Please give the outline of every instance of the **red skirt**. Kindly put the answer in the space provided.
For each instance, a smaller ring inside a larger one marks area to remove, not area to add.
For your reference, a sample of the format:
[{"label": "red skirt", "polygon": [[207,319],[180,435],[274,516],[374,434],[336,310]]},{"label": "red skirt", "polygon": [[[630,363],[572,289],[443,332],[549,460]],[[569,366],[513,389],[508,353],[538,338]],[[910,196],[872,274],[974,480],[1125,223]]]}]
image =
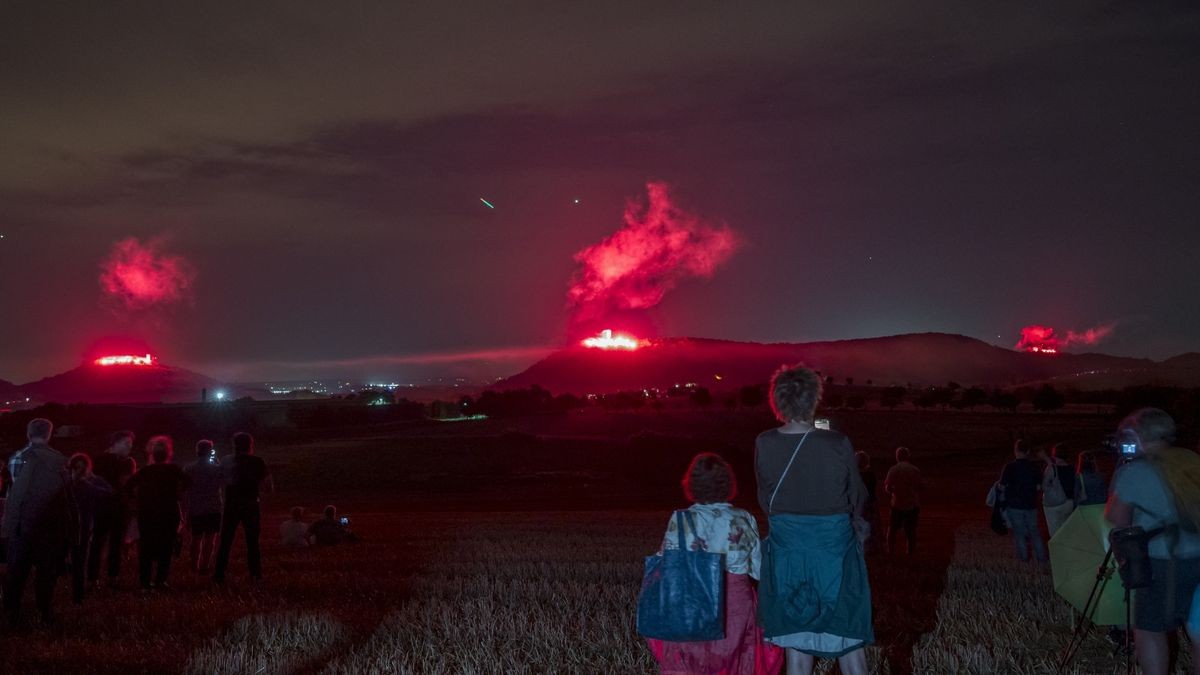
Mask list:
[{"label": "red skirt", "polygon": [[784,650],[764,641],[763,633],[756,620],[757,597],[749,576],[726,572],[725,636],[722,640],[695,642],[671,642],[647,638],[648,644],[664,675],[702,674],[721,675],[773,675],[779,671],[784,661]]}]

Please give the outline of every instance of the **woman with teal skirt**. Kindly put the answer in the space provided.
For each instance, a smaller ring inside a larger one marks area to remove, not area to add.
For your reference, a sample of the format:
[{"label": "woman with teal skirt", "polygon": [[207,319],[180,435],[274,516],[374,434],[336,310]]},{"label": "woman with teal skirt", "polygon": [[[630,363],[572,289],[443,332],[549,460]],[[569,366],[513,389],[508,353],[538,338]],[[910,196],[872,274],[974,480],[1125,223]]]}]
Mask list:
[{"label": "woman with teal skirt", "polygon": [[843,675],[866,675],[865,645],[873,643],[870,590],[861,541],[869,535],[861,515],[867,496],[851,443],[842,433],[814,428],[813,418],[821,393],[821,378],[814,370],[800,366],[779,369],[771,380],[771,405],[782,426],[760,434],[756,440],[755,460],[759,504],[768,516],[769,534],[763,545],[758,614],[767,641],[787,649],[787,675],[812,674],[816,657],[837,658]]}]

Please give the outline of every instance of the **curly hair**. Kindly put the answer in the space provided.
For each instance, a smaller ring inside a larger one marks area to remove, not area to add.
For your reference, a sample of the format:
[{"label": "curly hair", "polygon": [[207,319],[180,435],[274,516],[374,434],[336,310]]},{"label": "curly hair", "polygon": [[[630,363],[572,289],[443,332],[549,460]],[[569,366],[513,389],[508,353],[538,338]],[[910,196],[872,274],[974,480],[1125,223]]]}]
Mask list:
[{"label": "curly hair", "polygon": [[707,452],[696,455],[691,462],[682,481],[684,492],[688,499],[696,503],[706,503],[729,502],[735,497],[737,489],[736,480],[732,467],[722,457],[715,453]]},{"label": "curly hair", "polygon": [[779,422],[787,423],[792,420],[811,422],[822,393],[821,377],[812,369],[799,364],[793,366],[781,366],[771,377],[771,408]]}]

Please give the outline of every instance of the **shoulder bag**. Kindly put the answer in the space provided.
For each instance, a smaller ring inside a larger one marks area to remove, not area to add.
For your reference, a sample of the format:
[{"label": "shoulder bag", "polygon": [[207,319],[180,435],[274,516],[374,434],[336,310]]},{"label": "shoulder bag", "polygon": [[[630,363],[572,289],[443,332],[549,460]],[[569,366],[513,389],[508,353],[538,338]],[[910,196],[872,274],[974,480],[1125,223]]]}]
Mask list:
[{"label": "shoulder bag", "polygon": [[684,511],[675,511],[679,548],[665,550],[659,555],[646,556],[642,586],[638,599],[636,625],[638,633],[646,637],[676,642],[723,640],[725,631],[725,583],[724,554],[688,550],[684,533],[685,513],[688,525],[695,531],[694,514]]}]

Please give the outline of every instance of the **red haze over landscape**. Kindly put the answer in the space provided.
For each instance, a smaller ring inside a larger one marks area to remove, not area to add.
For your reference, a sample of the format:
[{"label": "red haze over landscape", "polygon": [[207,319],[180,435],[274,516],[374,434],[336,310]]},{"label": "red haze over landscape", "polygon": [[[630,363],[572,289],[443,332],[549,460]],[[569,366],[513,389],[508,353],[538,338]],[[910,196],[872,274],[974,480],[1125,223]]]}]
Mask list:
[{"label": "red haze over landscape", "polygon": [[105,299],[113,303],[116,308],[135,312],[170,306],[190,299],[191,287],[196,277],[195,268],[182,256],[163,252],[163,240],[156,238],[143,243],[136,238],[130,237],[114,244],[108,257],[101,263],[100,284]]},{"label": "red haze over landscape", "polygon": [[1019,351],[1053,354],[1062,352],[1071,347],[1079,345],[1086,346],[1093,346],[1110,335],[1115,327],[1114,323],[1098,326],[1079,332],[1068,330],[1066,336],[1060,336],[1053,328],[1040,325],[1028,325],[1021,329],[1021,339],[1014,348]]},{"label": "red haze over landscape", "polygon": [[690,277],[709,278],[736,250],[740,239],[728,225],[707,223],[673,203],[666,183],[652,182],[647,184],[647,199],[645,203],[631,200],[626,207],[623,228],[606,239],[575,254],[575,259],[580,265],[568,292],[568,305],[572,313],[569,330],[573,339],[593,334],[603,329],[631,329],[644,332],[647,321],[643,312],[655,306],[681,281]]}]

